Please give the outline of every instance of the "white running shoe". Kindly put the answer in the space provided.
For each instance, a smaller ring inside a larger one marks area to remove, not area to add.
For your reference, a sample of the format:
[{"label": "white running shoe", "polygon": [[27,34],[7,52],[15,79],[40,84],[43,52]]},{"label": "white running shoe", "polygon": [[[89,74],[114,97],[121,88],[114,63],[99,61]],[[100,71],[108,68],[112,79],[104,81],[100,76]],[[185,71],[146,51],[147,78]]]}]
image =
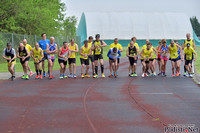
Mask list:
[{"label": "white running shoe", "polygon": [[69,77],[67,78],[72,78],[74,76],[71,74],[67,76]]},{"label": "white running shoe", "polygon": [[146,77],[145,76],[143,72],[142,77]]}]

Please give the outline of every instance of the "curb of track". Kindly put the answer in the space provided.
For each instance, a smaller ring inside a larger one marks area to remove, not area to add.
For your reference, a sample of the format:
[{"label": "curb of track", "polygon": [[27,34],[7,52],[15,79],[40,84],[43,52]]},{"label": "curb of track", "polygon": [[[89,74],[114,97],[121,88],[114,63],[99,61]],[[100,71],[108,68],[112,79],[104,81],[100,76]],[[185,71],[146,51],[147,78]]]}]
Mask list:
[{"label": "curb of track", "polygon": [[196,66],[194,64],[194,75],[193,79],[196,84],[200,85],[200,74],[199,76],[196,70]]}]

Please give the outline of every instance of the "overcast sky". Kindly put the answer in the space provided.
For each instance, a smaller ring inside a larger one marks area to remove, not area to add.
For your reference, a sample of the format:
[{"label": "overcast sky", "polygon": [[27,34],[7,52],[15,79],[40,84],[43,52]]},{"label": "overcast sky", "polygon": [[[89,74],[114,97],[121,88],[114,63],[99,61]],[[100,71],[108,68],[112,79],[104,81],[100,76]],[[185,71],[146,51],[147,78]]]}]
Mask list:
[{"label": "overcast sky", "polygon": [[73,16],[73,15],[77,17],[79,22],[82,12],[93,11],[125,11],[144,12],[185,12],[188,17],[197,16],[197,17],[200,23],[200,0],[63,0],[61,1],[65,2],[67,8],[66,12],[66,16]]}]

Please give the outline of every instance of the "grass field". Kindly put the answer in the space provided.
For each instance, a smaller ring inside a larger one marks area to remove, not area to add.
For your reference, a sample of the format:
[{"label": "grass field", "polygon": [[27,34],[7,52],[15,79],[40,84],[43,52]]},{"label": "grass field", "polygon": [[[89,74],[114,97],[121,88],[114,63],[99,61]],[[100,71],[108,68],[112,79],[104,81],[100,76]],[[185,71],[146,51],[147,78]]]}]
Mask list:
[{"label": "grass field", "polygon": [[[7,64],[6,62],[4,63],[0,63],[0,72],[8,72],[7,68]],[[20,72],[24,71],[22,69],[22,67],[19,61],[18,60],[15,66],[15,70],[16,72]],[[109,46],[106,47],[102,49],[104,49],[103,54],[104,60],[108,60],[107,54],[109,50]],[[54,64],[54,68],[52,69],[56,70],[59,70],[60,68],[57,58],[56,59]],[[34,63],[32,59],[29,61],[29,65],[32,71],[35,72]],[[80,58],[79,54],[77,54],[76,59],[76,65],[80,65]],[[122,57],[125,57],[126,53],[126,47],[123,47]],[[46,71],[47,71],[48,64],[47,60],[45,63]]]}]

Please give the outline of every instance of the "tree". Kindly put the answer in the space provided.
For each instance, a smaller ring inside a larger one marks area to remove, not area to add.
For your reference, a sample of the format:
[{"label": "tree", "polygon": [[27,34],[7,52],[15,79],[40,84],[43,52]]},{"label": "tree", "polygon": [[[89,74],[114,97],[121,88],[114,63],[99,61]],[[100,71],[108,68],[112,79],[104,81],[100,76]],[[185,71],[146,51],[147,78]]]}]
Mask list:
[{"label": "tree", "polygon": [[76,30],[77,18],[74,16],[70,17],[68,17],[64,20],[63,25],[63,35],[69,37],[70,38],[74,38],[76,35]]},{"label": "tree", "polygon": [[200,23],[199,23],[197,18],[195,17],[197,16],[190,18],[190,19],[193,29],[198,37],[199,35],[200,37]]}]

